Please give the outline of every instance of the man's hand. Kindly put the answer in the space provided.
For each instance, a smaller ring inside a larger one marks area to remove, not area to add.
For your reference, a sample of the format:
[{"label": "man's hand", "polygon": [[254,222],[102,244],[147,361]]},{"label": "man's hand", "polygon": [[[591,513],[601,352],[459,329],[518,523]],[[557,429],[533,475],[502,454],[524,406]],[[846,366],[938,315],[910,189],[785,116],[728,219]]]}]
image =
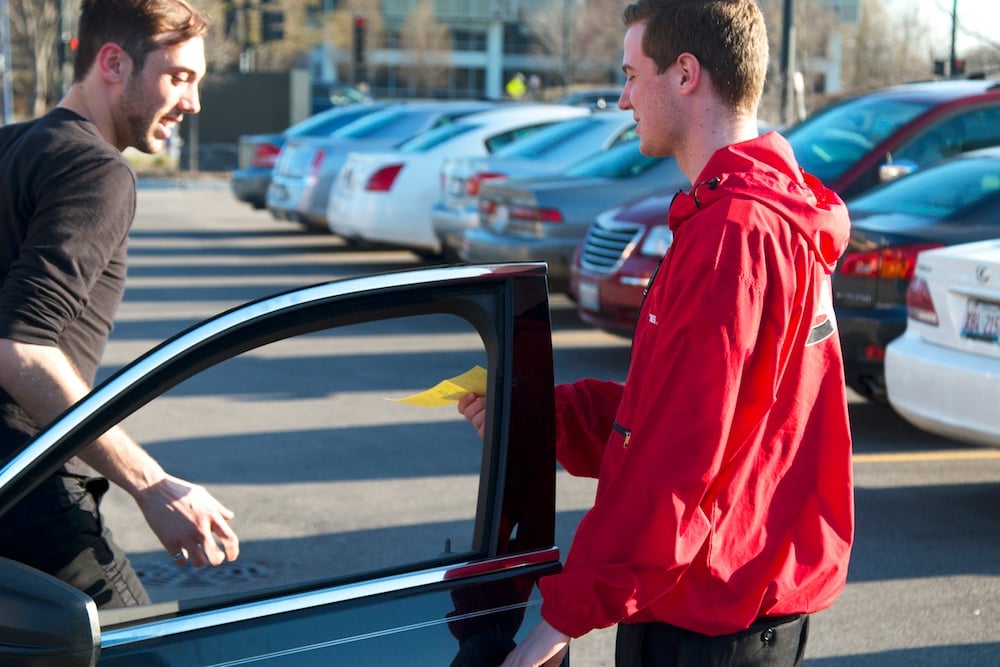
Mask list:
[{"label": "man's hand", "polygon": [[540,666],[553,667],[561,663],[568,649],[570,637],[558,631],[546,622],[542,620],[523,641],[507,657],[501,667],[536,667]]},{"label": "man's hand", "polygon": [[473,393],[469,393],[459,399],[457,406],[458,411],[474,426],[481,437],[483,436],[486,410],[486,399]]},{"label": "man's hand", "polygon": [[178,565],[189,562],[195,567],[201,567],[207,564],[216,565],[235,560],[239,553],[239,540],[227,522],[236,516],[202,487],[168,475],[159,482],[138,493],[135,498],[150,527]]}]

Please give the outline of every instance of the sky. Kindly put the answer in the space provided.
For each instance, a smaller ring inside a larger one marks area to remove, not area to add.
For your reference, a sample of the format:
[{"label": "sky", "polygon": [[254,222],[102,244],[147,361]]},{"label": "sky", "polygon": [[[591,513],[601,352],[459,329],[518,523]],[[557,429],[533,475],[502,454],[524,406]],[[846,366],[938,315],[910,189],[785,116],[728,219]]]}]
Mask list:
[{"label": "sky", "polygon": [[[1000,0],[957,0],[958,29],[956,33],[956,49],[959,55],[968,49],[990,43],[1000,48]],[[906,10],[916,6],[923,21],[931,27],[931,37],[933,49],[943,54],[947,54],[950,48],[951,38],[951,19],[954,0],[883,0],[886,7],[891,11],[898,9]]]}]

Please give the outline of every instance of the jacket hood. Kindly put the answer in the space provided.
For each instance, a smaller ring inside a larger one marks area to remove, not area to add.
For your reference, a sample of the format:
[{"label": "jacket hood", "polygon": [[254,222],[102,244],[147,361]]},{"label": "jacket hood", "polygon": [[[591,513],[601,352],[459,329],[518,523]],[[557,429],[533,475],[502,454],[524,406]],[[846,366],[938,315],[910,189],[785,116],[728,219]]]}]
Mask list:
[{"label": "jacket hood", "polygon": [[779,133],[772,131],[759,137],[720,149],[712,156],[689,192],[678,194],[671,208],[670,227],[675,232],[686,220],[724,197],[736,196],[754,199],[786,220],[805,238],[822,264],[830,274],[849,242],[850,223],[846,207],[838,195],[824,185],[815,177],[802,171],[798,166],[792,148]]}]

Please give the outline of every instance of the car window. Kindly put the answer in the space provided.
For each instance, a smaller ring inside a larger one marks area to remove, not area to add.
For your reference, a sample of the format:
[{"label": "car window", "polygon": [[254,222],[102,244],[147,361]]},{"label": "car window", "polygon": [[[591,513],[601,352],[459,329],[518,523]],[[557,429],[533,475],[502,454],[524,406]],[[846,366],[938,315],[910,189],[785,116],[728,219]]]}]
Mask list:
[{"label": "car window", "polygon": [[435,114],[433,111],[420,109],[388,109],[364,117],[335,132],[332,136],[345,139],[363,139],[367,138],[386,139],[403,139],[412,136],[425,127]]},{"label": "car window", "polygon": [[329,134],[379,109],[370,105],[358,104],[316,114],[290,127],[285,133],[288,137],[313,136],[320,136]]},{"label": "car window", "polygon": [[495,134],[487,138],[484,143],[488,151],[492,153],[507,146],[512,146],[524,139],[532,136],[541,130],[552,126],[552,122],[544,122],[532,125],[520,127]]},{"label": "car window", "polygon": [[421,153],[432,149],[458,136],[472,131],[477,126],[467,123],[458,123],[450,122],[420,134],[404,142],[399,148],[400,152],[407,153]]},{"label": "car window", "polygon": [[961,215],[964,210],[980,205],[989,200],[1000,201],[1000,159],[981,157],[959,159],[917,172],[873,190],[866,194],[852,200],[848,204],[850,211],[856,214],[894,213],[940,219]]},{"label": "car window", "polygon": [[[102,505],[109,521],[155,603],[278,588],[291,590],[307,582],[353,578],[375,571],[400,572],[433,562],[451,562],[483,548],[475,531],[483,456],[482,440],[451,405],[431,409],[398,401],[477,366],[488,367],[482,339],[468,322],[451,314],[432,314],[348,326],[306,334],[254,348],[199,373],[147,404],[124,422],[125,428],[174,474],[203,485],[237,514],[232,525],[241,538],[241,557],[233,563],[198,570],[177,567],[162,550],[129,496],[115,488]],[[439,341],[431,349],[411,343],[416,331]],[[400,367],[417,371],[418,380],[400,381]],[[210,415],[208,422],[189,417]]]},{"label": "car window", "polygon": [[789,129],[785,134],[802,168],[825,182],[834,181],[875,146],[901,127],[928,109],[930,105],[926,103],[863,97],[833,106]]},{"label": "car window", "polygon": [[590,177],[623,178],[638,176],[660,162],[663,158],[646,156],[639,151],[639,141],[633,141],[613,147],[605,152],[587,157],[566,169],[565,174],[572,177]]},{"label": "car window", "polygon": [[589,117],[582,117],[559,122],[529,137],[499,149],[495,153],[496,157],[510,158],[533,159],[551,152],[579,137],[580,133],[586,133],[595,129],[599,132],[607,126]]},{"label": "car window", "polygon": [[893,161],[910,160],[921,166],[962,152],[1000,144],[1000,106],[992,108],[977,108],[944,118],[919,134],[911,141],[892,155]]}]

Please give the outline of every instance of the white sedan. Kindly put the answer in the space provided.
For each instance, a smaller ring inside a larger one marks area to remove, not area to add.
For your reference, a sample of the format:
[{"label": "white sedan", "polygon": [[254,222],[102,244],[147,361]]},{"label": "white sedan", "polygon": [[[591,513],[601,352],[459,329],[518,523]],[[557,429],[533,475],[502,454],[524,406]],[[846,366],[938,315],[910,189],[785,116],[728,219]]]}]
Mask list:
[{"label": "white sedan", "polygon": [[422,256],[432,258],[440,256],[441,244],[433,229],[430,211],[440,195],[440,171],[444,159],[456,156],[484,156],[538,129],[560,121],[590,114],[588,109],[565,105],[541,104],[518,104],[468,115],[452,123],[427,132],[407,142],[393,152],[350,154],[331,191],[327,213],[329,228],[335,234],[349,240],[388,244],[409,249]]},{"label": "white sedan", "polygon": [[1000,239],[950,246],[921,253],[907,293],[908,322],[905,334],[888,345],[885,362],[888,397],[893,408],[907,420],[922,429],[953,439],[1000,447]]}]

